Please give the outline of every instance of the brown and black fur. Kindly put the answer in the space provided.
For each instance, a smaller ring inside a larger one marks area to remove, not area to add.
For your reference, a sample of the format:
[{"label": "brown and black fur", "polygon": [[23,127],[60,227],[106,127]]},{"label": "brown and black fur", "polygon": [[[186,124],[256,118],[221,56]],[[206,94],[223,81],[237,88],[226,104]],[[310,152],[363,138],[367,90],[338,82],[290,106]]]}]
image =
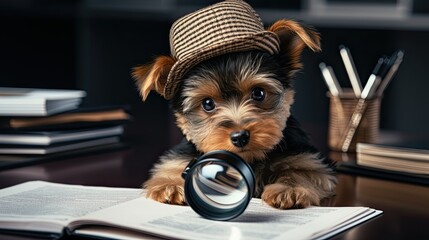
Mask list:
[{"label": "brown and black fur", "polygon": [[[320,50],[319,35],[313,30],[290,20],[280,20],[272,25],[268,30],[276,33],[281,41],[281,48],[279,53],[275,55],[254,51],[225,54],[205,61],[192,68],[181,81],[177,92],[171,102],[178,126],[187,139],[161,157],[159,162],[153,167],[151,177],[144,184],[148,197],[161,202],[176,204],[185,204],[183,185],[184,181],[181,177],[182,172],[190,160],[212,150],[226,150],[236,153],[251,165],[256,177],[256,188],[255,197],[260,197],[268,204],[277,208],[299,208],[319,204],[320,200],[333,194],[336,182],[328,163],[321,159],[317,150],[310,143],[308,138],[290,112],[290,108],[294,100],[294,92],[291,81],[295,73],[301,69],[300,56],[304,48],[308,47],[315,52]],[[152,89],[162,95],[168,73],[175,61],[173,57],[163,56],[156,59],[152,64],[135,68],[132,72],[144,100]],[[246,130],[251,135],[245,146],[237,146],[232,143],[230,133]],[[202,101],[211,98],[217,106],[212,111],[203,110]],[[254,98],[255,91],[266,93],[262,99]]]}]

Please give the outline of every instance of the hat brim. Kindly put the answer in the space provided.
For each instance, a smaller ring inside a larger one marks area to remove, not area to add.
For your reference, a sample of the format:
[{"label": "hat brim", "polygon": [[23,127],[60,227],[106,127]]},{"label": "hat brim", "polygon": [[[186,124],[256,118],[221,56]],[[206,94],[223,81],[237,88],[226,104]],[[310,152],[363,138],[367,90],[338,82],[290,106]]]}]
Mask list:
[{"label": "hat brim", "polygon": [[260,33],[249,35],[231,40],[222,42],[222,44],[211,45],[201,49],[192,52],[186,57],[177,61],[170,70],[164,90],[164,98],[168,100],[172,98],[176,94],[177,88],[180,82],[185,75],[191,68],[204,61],[214,57],[229,53],[237,52],[241,52],[253,50],[260,50],[273,55],[279,52],[279,38],[274,32],[268,31],[262,31]]}]

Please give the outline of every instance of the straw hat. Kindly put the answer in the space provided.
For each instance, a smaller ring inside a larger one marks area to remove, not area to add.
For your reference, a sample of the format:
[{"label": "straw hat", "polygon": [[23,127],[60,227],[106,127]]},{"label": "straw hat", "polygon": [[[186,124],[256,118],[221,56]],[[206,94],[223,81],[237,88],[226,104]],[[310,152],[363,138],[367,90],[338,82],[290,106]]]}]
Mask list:
[{"label": "straw hat", "polygon": [[170,42],[171,54],[176,60],[169,73],[164,91],[164,96],[167,100],[172,98],[181,79],[190,69],[199,63],[210,58],[224,54],[234,52],[239,52],[253,50],[260,50],[272,54],[279,53],[279,38],[275,33],[265,30],[262,22],[259,16],[250,5],[240,0],[228,0],[204,8],[183,17],[174,22],[170,31]]}]

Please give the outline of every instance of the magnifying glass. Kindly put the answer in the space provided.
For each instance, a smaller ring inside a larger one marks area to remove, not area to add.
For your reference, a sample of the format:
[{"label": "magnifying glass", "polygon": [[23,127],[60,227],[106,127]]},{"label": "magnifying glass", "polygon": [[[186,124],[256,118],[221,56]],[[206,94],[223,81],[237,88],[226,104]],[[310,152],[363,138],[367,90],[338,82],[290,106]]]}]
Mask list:
[{"label": "magnifying glass", "polygon": [[185,180],[185,184],[184,188],[186,200],[193,210],[202,216],[209,219],[216,220],[230,220],[242,214],[247,207],[252,197],[255,190],[255,178],[252,169],[245,161],[235,154],[224,150],[217,150],[205,154],[198,158],[191,161],[182,174],[182,176]]}]

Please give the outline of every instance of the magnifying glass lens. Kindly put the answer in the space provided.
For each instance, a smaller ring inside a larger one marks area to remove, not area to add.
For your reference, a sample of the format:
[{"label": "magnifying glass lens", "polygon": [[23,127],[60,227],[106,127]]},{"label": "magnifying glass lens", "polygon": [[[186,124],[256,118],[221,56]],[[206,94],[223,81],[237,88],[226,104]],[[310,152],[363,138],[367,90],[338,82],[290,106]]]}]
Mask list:
[{"label": "magnifying glass lens", "polygon": [[185,196],[187,202],[195,212],[206,218],[214,220],[230,220],[240,215],[247,207],[253,195],[255,181],[253,172],[250,166],[238,156],[230,152],[222,150],[217,150],[205,154],[189,163],[182,175],[185,179]]},{"label": "magnifying glass lens", "polygon": [[248,197],[248,188],[243,177],[234,167],[222,162],[208,162],[204,164],[198,165],[192,175],[192,182],[194,190],[198,197],[205,200],[205,202],[213,207],[223,209],[232,209],[242,204]]}]

